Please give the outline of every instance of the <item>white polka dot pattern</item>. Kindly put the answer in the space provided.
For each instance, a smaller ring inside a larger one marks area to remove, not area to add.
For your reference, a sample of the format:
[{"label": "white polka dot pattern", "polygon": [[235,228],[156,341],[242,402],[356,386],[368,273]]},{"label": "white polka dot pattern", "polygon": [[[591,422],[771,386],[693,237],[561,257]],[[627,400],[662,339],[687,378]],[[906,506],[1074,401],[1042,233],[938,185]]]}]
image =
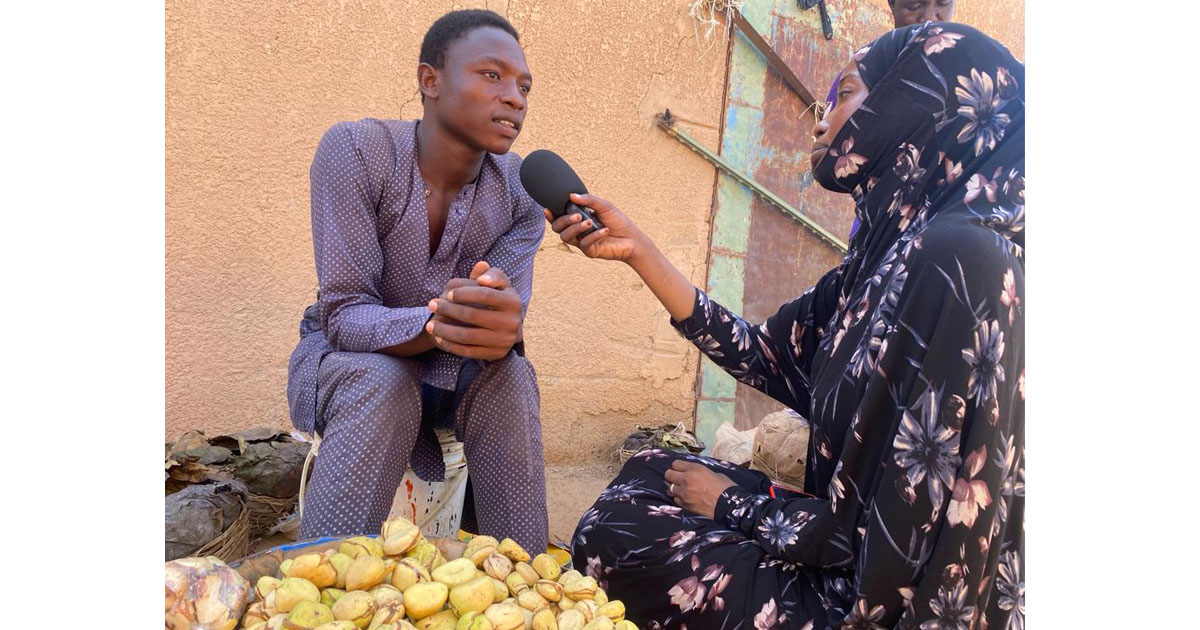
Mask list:
[{"label": "white polka dot pattern", "polygon": [[[479,259],[505,271],[527,310],[532,288],[533,257],[545,231],[542,210],[523,190],[518,179],[519,156],[487,154],[476,182],[464,187],[453,201],[440,244],[430,256],[425,187],[415,160],[417,121],[365,120],[335,124],[320,141],[310,172],[312,225],[319,300],[307,309],[300,326],[301,338],[289,362],[288,400],[293,424],[301,431],[324,430],[322,448],[309,489],[302,533],[319,535],[377,531],[409,459],[422,478],[440,478],[441,456],[431,431],[420,430],[420,382],[451,391],[457,384],[462,358],[436,349],[417,359],[401,359],[373,352],[414,339],[430,316],[426,303],[441,294],[448,279],[466,276]],[[529,363],[511,352],[509,359],[485,365],[477,382],[491,394],[474,396],[474,404],[460,404],[457,422],[467,435],[486,436],[487,446],[463,440],[476,493],[481,528],[515,528],[514,539],[545,537],[545,531],[505,515],[514,500],[530,506],[519,511],[545,521],[545,496],[540,429],[537,418],[536,382],[520,383],[509,377],[479,380],[497,365]],[[473,408],[488,409],[487,418],[475,419]],[[504,391],[488,381],[509,383],[516,390]],[[511,444],[496,432],[522,436]],[[499,495],[500,509],[483,506]]]}]

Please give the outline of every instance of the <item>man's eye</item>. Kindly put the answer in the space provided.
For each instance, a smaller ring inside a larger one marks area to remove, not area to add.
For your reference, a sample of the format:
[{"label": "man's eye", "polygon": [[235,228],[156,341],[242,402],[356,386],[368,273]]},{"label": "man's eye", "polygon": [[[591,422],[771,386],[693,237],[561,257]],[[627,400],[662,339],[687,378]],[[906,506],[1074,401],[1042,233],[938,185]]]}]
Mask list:
[{"label": "man's eye", "polygon": [[839,102],[843,100],[847,97],[852,93],[850,90],[843,90],[838,93],[838,100]]},{"label": "man's eye", "polygon": [[525,95],[529,94],[531,90],[531,86],[521,86],[521,90]]},{"label": "man's eye", "polygon": [[485,71],[484,74],[490,78],[496,79],[497,80],[499,79],[499,75],[497,72],[493,71]]}]

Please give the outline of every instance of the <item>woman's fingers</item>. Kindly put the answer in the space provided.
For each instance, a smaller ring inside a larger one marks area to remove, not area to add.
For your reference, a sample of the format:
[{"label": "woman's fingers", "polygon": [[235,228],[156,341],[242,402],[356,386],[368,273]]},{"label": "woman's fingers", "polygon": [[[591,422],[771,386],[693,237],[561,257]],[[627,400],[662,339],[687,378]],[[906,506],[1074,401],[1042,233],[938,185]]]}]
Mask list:
[{"label": "woman's fingers", "polygon": [[583,233],[593,227],[592,220],[584,220],[567,227],[560,235],[561,240],[567,244],[578,245],[577,238]]},{"label": "woman's fingers", "polygon": [[586,236],[578,242],[578,247],[586,251],[593,245],[597,243],[607,236],[609,232],[608,228],[602,228]]},{"label": "woman's fingers", "polygon": [[560,234],[566,229],[572,225],[579,222],[583,219],[582,214],[578,213],[571,213],[554,219],[551,224],[552,230]]},{"label": "woman's fingers", "polygon": [[665,471],[664,478],[668,483],[673,483],[677,485],[683,481],[683,473],[673,469],[668,469],[670,470]]}]

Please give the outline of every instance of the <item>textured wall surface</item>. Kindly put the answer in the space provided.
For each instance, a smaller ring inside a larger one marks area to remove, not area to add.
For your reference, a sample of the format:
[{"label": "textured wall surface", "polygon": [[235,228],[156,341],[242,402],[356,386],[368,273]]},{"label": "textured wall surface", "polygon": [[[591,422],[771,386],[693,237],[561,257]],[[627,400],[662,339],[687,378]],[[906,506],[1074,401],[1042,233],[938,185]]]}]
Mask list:
[{"label": "textured wall surface", "polygon": [[[169,0],[166,4],[167,226],[166,439],[190,428],[224,432],[259,425],[288,427],[285,394],[286,366],[302,311],[315,295],[308,199],[307,170],[320,135],[335,121],[365,117],[420,117],[415,77],[420,40],[430,23],[451,8],[486,7],[508,16],[520,32],[535,84],[526,125],[513,149],[522,155],[540,146],[556,150],[572,164],[594,192],[611,198],[655,237],[666,252],[696,282],[703,282],[714,175],[710,165],[652,126],[654,114],[668,107],[708,146],[717,146],[725,65],[724,40],[702,41],[683,2],[598,1],[301,1]],[[666,313],[633,273],[620,264],[591,261],[559,248],[550,230],[536,261],[534,295],[526,327],[530,355],[540,376],[547,460],[556,462],[604,461],[636,423],[692,420],[697,354],[669,328]]]}]

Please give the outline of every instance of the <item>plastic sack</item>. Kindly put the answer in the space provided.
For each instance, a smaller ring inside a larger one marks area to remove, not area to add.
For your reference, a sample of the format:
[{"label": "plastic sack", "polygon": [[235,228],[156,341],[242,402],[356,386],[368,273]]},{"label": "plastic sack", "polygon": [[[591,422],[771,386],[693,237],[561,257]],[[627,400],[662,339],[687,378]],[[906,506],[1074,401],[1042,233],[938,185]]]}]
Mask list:
[{"label": "plastic sack", "polygon": [[727,422],[720,425],[715,433],[711,456],[714,458],[738,465],[746,465],[751,461],[757,429],[743,430],[736,429],[732,423]]},{"label": "plastic sack", "polygon": [[167,630],[235,630],[250,597],[250,584],[248,580],[217,558],[211,556],[200,558],[192,557],[166,562],[166,577],[165,626]]}]

